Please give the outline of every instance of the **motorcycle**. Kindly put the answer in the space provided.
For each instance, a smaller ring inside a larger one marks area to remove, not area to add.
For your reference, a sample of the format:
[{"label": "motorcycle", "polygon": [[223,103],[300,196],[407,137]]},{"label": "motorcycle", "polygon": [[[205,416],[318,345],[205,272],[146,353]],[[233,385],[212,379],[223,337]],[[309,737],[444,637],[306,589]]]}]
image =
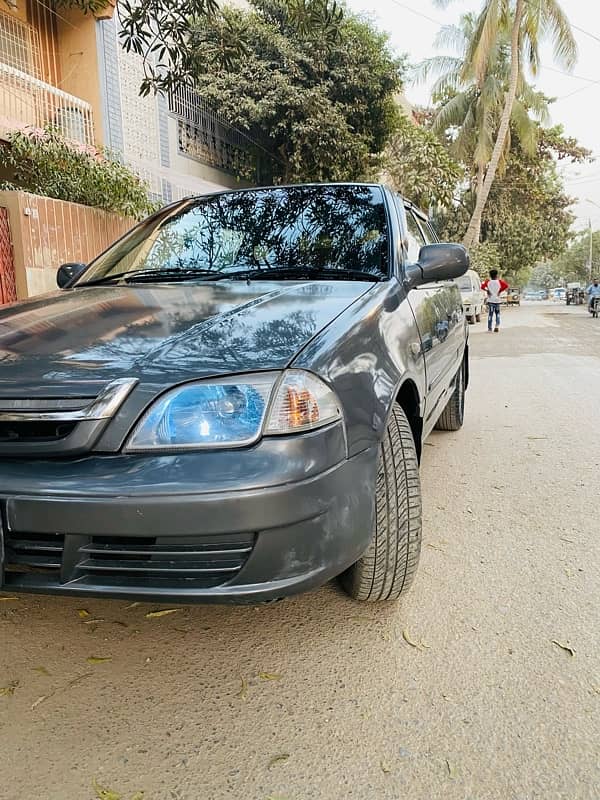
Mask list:
[{"label": "motorcycle", "polygon": [[588,311],[592,314],[593,318],[597,318],[600,314],[600,297],[593,297],[588,307]]}]

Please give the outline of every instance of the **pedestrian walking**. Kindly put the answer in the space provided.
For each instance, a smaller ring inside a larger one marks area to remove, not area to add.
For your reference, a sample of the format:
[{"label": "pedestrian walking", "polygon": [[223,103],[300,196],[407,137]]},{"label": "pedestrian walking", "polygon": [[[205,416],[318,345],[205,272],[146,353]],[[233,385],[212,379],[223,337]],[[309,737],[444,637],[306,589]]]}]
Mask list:
[{"label": "pedestrian walking", "polygon": [[[488,332],[499,332],[500,326],[500,294],[509,289],[509,284],[498,278],[498,270],[492,269],[489,274],[491,277],[482,283],[481,288],[487,293],[488,303]],[[495,327],[493,327],[494,315],[495,317]]]}]

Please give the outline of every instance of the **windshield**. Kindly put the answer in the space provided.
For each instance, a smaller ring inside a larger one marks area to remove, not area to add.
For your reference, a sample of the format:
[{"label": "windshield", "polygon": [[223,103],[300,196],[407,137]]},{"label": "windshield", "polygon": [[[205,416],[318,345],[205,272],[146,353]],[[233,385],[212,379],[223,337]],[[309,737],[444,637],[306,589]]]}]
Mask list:
[{"label": "windshield", "polygon": [[164,211],[137,227],[124,239],[96,260],[80,279],[78,285],[103,279],[135,277],[134,273],[148,274],[155,270],[157,279],[168,280],[194,273],[208,279],[230,275],[265,272],[281,271],[293,279],[293,270],[302,270],[303,274],[326,270],[327,278],[344,277],[343,270],[364,274],[366,280],[379,280],[388,276],[389,265],[387,222],[382,189],[375,186],[349,186],[310,186],[243,191],[185,201]]}]

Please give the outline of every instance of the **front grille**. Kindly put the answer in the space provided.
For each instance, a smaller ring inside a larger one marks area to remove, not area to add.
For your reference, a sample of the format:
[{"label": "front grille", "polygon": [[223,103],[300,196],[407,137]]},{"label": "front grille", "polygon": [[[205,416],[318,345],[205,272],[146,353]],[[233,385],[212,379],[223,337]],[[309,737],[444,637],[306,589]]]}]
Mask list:
[{"label": "front grille", "polygon": [[77,423],[71,422],[53,422],[39,421],[9,422],[0,421],[0,442],[4,443],[33,442],[41,442],[58,441],[67,437],[74,431]]},{"label": "front grille", "polygon": [[254,534],[231,534],[218,536],[154,537],[118,537],[96,536],[79,546],[80,558],[75,571],[80,582],[117,587],[129,586],[167,588],[211,588],[230,581],[240,570],[251,553],[255,538]]},{"label": "front grille", "polygon": [[5,535],[5,568],[7,573],[44,573],[48,578],[55,577],[60,573],[65,539],[64,535],[58,534],[25,534],[10,532]]},{"label": "front grille", "polygon": [[104,386],[97,394],[91,396],[55,397],[20,397],[0,395],[0,456],[21,457],[35,456],[65,457],[89,451],[137,384],[137,379],[124,378],[115,380]]},{"label": "front grille", "polygon": [[122,589],[153,589],[160,590],[193,588],[202,589],[215,587],[228,582],[240,571],[252,551],[255,541],[255,534],[235,534],[204,536],[166,537],[124,537],[41,534],[6,532],[4,544],[5,552],[5,582],[7,586],[38,587],[73,583],[91,587]]}]

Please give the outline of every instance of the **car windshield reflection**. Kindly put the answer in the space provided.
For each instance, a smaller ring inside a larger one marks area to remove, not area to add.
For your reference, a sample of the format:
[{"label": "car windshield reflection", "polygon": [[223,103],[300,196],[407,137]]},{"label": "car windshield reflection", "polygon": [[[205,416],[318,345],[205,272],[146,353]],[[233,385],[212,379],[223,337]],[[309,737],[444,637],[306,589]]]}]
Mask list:
[{"label": "car windshield reflection", "polygon": [[76,285],[125,281],[212,280],[238,276],[283,279],[305,278],[382,280],[389,275],[389,250],[387,216],[381,187],[373,186],[335,185],[259,189],[228,193],[187,201],[167,209],[136,228],[124,239],[98,259]]}]

